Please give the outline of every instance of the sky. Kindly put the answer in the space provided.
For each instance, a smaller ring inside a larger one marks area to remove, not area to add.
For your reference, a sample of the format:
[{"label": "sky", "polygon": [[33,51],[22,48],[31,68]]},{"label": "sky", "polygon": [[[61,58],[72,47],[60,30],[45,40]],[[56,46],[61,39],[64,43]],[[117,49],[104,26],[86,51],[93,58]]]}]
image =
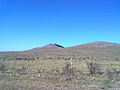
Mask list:
[{"label": "sky", "polygon": [[42,46],[51,43],[56,43],[62,45],[66,47],[83,44],[86,43],[94,41],[105,41],[117,43],[120,43],[120,0],[0,0],[0,51],[20,51],[29,49]]}]

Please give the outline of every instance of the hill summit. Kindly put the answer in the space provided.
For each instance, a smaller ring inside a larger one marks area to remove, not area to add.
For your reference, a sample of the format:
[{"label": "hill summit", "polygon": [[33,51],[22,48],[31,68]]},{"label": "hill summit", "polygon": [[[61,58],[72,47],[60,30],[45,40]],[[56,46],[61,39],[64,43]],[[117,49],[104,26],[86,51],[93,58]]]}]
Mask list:
[{"label": "hill summit", "polygon": [[41,50],[39,51],[50,50],[54,50],[64,48],[64,47],[60,45],[55,43],[56,44],[48,44],[44,46],[31,49],[30,51],[38,51]]},{"label": "hill summit", "polygon": [[96,42],[92,42],[81,45],[80,46],[90,47],[97,48],[110,48],[108,47],[112,48],[116,48],[120,47],[120,44],[116,43],[107,42],[103,41],[94,41]]}]

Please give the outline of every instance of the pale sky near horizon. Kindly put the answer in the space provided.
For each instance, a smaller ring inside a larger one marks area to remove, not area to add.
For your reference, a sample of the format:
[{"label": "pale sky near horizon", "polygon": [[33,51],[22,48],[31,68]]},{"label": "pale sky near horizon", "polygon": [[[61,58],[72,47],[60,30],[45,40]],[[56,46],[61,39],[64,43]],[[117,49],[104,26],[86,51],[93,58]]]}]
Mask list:
[{"label": "pale sky near horizon", "polygon": [[42,46],[51,43],[56,43],[62,45],[66,47],[82,44],[89,42],[96,41],[105,41],[117,43],[120,43],[120,0],[0,0],[0,51],[15,51],[31,49],[32,48]]}]

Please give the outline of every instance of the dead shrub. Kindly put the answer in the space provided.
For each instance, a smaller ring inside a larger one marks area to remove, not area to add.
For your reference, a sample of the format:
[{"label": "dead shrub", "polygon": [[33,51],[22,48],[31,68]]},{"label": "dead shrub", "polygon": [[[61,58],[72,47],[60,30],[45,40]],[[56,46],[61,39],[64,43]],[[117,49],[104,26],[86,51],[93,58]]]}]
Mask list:
[{"label": "dead shrub", "polygon": [[86,61],[87,66],[90,74],[99,74],[103,72],[100,72],[100,67],[99,69],[100,65],[96,63],[96,62],[92,60],[93,61]]}]

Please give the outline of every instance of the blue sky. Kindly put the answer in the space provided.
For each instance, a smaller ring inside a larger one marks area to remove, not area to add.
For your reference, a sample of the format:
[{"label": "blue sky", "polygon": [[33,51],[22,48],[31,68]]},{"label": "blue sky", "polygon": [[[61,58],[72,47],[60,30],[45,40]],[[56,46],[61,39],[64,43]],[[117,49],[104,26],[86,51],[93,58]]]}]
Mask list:
[{"label": "blue sky", "polygon": [[30,49],[36,47],[42,46],[46,44],[53,43],[57,43],[66,47],[71,46],[78,45],[89,42],[96,41],[106,41],[111,42],[120,43],[120,1],[118,0],[0,0],[0,51],[16,51]]}]

